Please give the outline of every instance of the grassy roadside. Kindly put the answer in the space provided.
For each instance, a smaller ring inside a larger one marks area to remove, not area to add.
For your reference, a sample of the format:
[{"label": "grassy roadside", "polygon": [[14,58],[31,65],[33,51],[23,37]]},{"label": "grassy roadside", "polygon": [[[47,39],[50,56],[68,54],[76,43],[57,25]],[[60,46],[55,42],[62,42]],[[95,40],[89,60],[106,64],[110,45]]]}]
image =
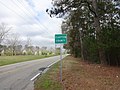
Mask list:
[{"label": "grassy roadside", "polygon": [[62,90],[62,85],[59,81],[58,79],[60,78],[56,76],[59,76],[56,74],[59,74],[55,72],[59,72],[59,63],[58,63],[54,65],[47,71],[47,72],[42,75],[42,77],[38,77],[38,78],[35,82],[35,90]]},{"label": "grassy roadside", "polygon": [[[48,71],[41,76],[38,77],[34,84],[35,85],[34,90],[63,90],[63,85],[60,81],[60,62],[59,62],[55,64],[48,70]],[[63,59],[63,72],[65,67],[64,65],[68,65],[67,66],[69,69],[70,67],[72,63],[73,62],[70,62],[68,63],[69,56],[67,56],[67,57]]]},{"label": "grassy roadside", "polygon": [[79,59],[75,58],[74,58],[71,56],[67,56],[63,61],[63,80],[62,85],[59,81],[59,63],[56,64],[52,66],[52,68],[46,73],[39,77],[38,78],[35,82],[35,89],[33,90],[120,90],[120,68],[116,67],[105,66],[97,64],[93,64],[88,62],[85,62]]},{"label": "grassy roadside", "polygon": [[43,58],[50,57],[50,55],[48,56],[43,56],[39,55],[41,56],[37,55],[28,55],[26,56],[0,56],[0,66],[11,64],[17,63],[20,62],[29,61]]}]

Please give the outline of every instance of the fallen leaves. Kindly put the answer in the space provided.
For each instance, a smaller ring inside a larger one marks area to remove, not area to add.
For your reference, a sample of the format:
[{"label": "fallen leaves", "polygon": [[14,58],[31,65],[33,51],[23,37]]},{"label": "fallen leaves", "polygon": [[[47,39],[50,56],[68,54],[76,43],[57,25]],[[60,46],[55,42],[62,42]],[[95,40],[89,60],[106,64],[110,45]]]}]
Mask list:
[{"label": "fallen leaves", "polygon": [[115,67],[103,66],[102,66],[98,64],[91,64],[78,59],[71,57],[73,56],[69,56],[66,58],[65,59],[63,63],[63,84],[64,90],[120,90],[120,76],[119,78],[120,72],[120,68]]}]

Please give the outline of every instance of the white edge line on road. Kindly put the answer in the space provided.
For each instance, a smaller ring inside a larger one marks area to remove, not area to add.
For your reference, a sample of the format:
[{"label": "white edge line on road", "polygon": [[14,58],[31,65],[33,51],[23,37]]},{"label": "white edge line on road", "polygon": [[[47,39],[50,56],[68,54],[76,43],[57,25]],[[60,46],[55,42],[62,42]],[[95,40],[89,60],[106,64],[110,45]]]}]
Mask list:
[{"label": "white edge line on road", "polygon": [[31,81],[32,81],[40,75],[42,73],[39,73],[32,78],[31,77]]},{"label": "white edge line on road", "polygon": [[[49,68],[54,64],[60,61],[59,59],[58,61],[54,62],[51,64],[46,67]],[[63,56],[62,60],[64,58]],[[68,56],[68,55],[67,54],[67,56]]]},{"label": "white edge line on road", "polygon": [[[56,63],[60,61],[59,59],[58,61],[54,62],[51,64],[46,67],[49,68]],[[39,75],[43,72],[39,73],[32,78],[31,81],[32,81],[39,76]]]},{"label": "white edge line on road", "polygon": [[55,62],[54,62],[51,64],[46,67],[49,68],[54,64],[58,62],[59,60]]},{"label": "white edge line on road", "polygon": [[[39,76],[42,72],[37,74],[32,78],[31,77],[31,81],[32,81]],[[55,62],[54,62],[51,64],[46,67],[49,68],[54,64],[58,62],[59,60]]]}]

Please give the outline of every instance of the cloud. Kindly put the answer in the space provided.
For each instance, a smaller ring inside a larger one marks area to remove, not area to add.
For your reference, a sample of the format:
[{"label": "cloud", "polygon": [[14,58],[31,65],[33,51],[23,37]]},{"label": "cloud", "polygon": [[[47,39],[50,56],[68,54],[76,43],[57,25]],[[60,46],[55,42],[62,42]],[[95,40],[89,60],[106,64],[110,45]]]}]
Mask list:
[{"label": "cloud", "polygon": [[25,41],[27,37],[30,37],[32,39],[33,45],[46,46],[54,46],[54,35],[57,33],[61,33],[60,25],[62,21],[61,20],[61,19],[54,18],[50,18],[48,14],[46,13],[46,9],[51,7],[51,0],[4,0],[0,1],[0,22],[4,22],[13,27],[13,30],[10,31],[14,33],[19,33],[22,39]]}]

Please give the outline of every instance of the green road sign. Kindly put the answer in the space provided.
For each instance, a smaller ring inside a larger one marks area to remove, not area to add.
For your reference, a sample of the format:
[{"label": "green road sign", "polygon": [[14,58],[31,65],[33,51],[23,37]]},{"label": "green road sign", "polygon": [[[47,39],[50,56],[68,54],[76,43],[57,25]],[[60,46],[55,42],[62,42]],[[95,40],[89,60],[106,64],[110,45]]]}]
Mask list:
[{"label": "green road sign", "polygon": [[67,34],[55,34],[55,44],[67,44]]}]

